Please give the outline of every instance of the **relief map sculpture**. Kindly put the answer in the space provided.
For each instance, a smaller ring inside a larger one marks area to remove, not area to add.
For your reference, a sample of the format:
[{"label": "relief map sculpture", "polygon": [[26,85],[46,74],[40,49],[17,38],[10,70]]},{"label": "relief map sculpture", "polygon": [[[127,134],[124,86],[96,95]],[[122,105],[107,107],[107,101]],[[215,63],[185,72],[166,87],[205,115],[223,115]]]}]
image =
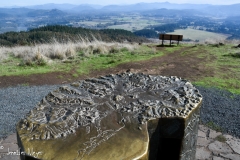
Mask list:
[{"label": "relief map sculpture", "polygon": [[[109,159],[113,160],[126,159],[155,159],[162,156],[172,156],[167,153],[169,149],[174,151],[177,159],[191,159],[195,154],[196,139],[199,116],[199,109],[202,101],[202,97],[196,88],[189,82],[183,79],[176,77],[152,76],[139,73],[138,74],[128,72],[120,74],[103,76],[98,78],[93,78],[73,83],[69,86],[63,86],[56,90],[51,92],[17,124],[18,141],[21,148],[27,155],[22,155],[22,160],[28,156],[48,160],[52,159],[79,160],[91,160],[100,159],[105,160]],[[173,149],[167,147],[171,144],[178,147]]]}]

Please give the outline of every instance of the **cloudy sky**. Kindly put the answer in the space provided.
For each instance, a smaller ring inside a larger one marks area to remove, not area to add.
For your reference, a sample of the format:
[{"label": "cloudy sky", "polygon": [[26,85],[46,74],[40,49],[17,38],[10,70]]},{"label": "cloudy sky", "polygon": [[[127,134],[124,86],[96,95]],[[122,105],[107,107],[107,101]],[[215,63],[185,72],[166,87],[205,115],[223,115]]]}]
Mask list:
[{"label": "cloudy sky", "polygon": [[[61,3],[80,4],[98,4],[102,5],[115,4],[130,4],[144,2],[166,2],[166,0],[113,0],[115,1],[111,0],[77,0],[1,0],[0,3],[0,5],[1,7],[6,6],[15,6],[13,5],[22,6],[36,5],[41,4],[52,3],[63,4]],[[238,0],[168,0],[168,2],[173,3],[183,3],[202,4],[233,4],[240,3],[240,1]]]}]

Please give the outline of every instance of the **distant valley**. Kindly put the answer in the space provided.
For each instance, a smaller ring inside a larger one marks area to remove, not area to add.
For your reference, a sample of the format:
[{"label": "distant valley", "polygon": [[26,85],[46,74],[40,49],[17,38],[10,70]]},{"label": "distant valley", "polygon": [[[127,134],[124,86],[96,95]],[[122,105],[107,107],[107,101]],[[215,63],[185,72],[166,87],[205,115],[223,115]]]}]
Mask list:
[{"label": "distant valley", "polygon": [[187,29],[187,28],[229,35],[227,39],[240,39],[240,9],[240,4],[228,5],[212,5],[204,4],[200,5],[194,4],[176,4],[165,2],[163,3],[141,3],[129,5],[111,5],[107,6],[83,4],[84,5],[60,4],[49,4],[32,6],[18,7],[16,6],[12,7],[0,8],[0,33],[3,33],[13,31],[18,32],[31,30],[32,29],[50,25],[59,25],[92,29],[122,29],[130,31],[136,35],[148,38],[157,38],[158,33],[165,33],[172,32],[177,29]]}]

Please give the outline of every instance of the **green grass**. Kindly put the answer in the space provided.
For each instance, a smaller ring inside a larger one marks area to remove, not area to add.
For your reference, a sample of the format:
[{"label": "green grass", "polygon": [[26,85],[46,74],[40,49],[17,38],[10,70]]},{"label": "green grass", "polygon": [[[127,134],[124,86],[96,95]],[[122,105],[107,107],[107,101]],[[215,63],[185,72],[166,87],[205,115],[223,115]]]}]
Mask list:
[{"label": "green grass", "polygon": [[29,86],[29,83],[24,83],[22,84],[20,85],[22,86]]},{"label": "green grass", "polygon": [[[21,65],[21,59],[14,57],[10,57],[3,61],[0,66],[0,76],[14,76],[18,75],[25,76],[33,74],[40,74],[58,71],[68,72],[72,69],[76,69],[77,73],[71,75],[75,78],[82,74],[86,74],[93,70],[99,70],[114,67],[120,64],[128,62],[132,62],[151,59],[151,58],[156,57],[162,56],[164,54],[170,53],[181,48],[182,47],[176,47],[166,48],[163,52],[159,52],[146,46],[142,46],[134,51],[129,51],[123,48],[116,53],[102,54],[84,56],[83,53],[79,53],[78,56],[69,63],[63,63],[59,60],[54,60],[52,63],[44,65],[39,65],[35,64],[29,65]],[[61,76],[57,78],[62,78]]]},{"label": "green grass", "polygon": [[195,54],[195,56],[197,52],[198,53],[199,52],[199,48],[195,47],[191,47],[193,48],[187,50],[180,53],[181,56],[187,56],[193,54]]},{"label": "green grass", "polygon": [[222,135],[218,135],[215,139],[216,140],[220,142],[226,143],[224,142],[226,142],[226,138]]},{"label": "green grass", "polygon": [[49,71],[49,66],[40,66],[36,65],[28,66],[21,66],[22,61],[18,58],[10,56],[9,55],[8,59],[7,59],[3,61],[2,62],[0,66],[0,76],[4,76],[19,75],[25,75],[34,74],[36,70],[38,71],[35,73],[45,73]]},{"label": "green grass", "polygon": [[239,86],[240,78],[240,58],[237,57],[227,56],[231,53],[237,52],[237,50],[233,49],[231,45],[224,45],[226,46],[219,47],[203,46],[199,46],[207,52],[202,54],[206,55],[206,58],[210,59],[210,55],[213,59],[207,63],[205,63],[205,66],[209,69],[214,72],[214,76],[212,77],[205,77],[193,83],[207,87],[217,87],[217,88],[229,90],[231,92],[236,94],[240,94],[240,84]]},{"label": "green grass", "polygon": [[218,132],[222,132],[222,128],[215,124],[215,123],[211,121],[206,124],[206,125],[210,128]]},{"label": "green grass", "polygon": [[199,81],[195,82],[193,82],[197,85],[199,85],[207,87],[214,87],[227,90],[231,92],[236,94],[240,94],[239,81],[239,80],[231,78],[229,79],[222,79],[218,77],[207,77]]},{"label": "green grass", "polygon": [[180,46],[176,46],[168,47],[164,48],[164,51],[166,54],[174,52],[181,49],[181,48],[188,47],[185,45],[178,45]]},{"label": "green grass", "polygon": [[[145,60],[148,60],[155,57],[159,57],[165,54],[162,52],[156,52],[151,49],[144,46],[141,47],[141,48],[135,51],[125,51],[113,54],[108,54],[104,55],[104,54],[91,57],[82,62],[78,69],[77,70],[78,73],[82,74],[86,74],[90,72],[92,70],[99,70],[108,68],[112,68],[120,64],[126,63],[129,62],[133,62]],[[165,52],[169,52],[171,51],[167,51]]]},{"label": "green grass", "polygon": [[74,73],[73,72],[72,77],[77,78],[78,76],[78,74]]},{"label": "green grass", "polygon": [[[6,59],[1,62],[0,67],[0,76],[7,76],[20,75],[24,76],[34,74],[38,74],[59,71],[67,73],[73,69],[77,72],[72,73],[72,77],[75,78],[83,74],[87,74],[94,70],[100,70],[115,67],[120,64],[131,62],[141,61],[148,60],[155,57],[159,57],[163,55],[169,54],[179,50],[179,56],[195,56],[202,59],[202,65],[204,65],[206,69],[206,72],[211,72],[213,76],[206,77],[202,77],[197,80],[193,81],[192,80],[193,84],[202,86],[207,87],[213,87],[227,90],[231,92],[236,94],[240,94],[240,58],[232,55],[235,55],[238,51],[238,49],[232,48],[232,45],[217,46],[211,45],[199,45],[191,46],[193,45],[182,44],[178,46],[170,47],[165,47],[158,51],[154,48],[154,44],[147,46],[143,45],[133,51],[129,51],[123,48],[119,50],[116,50],[116,53],[102,54],[91,54],[86,56],[83,52],[79,52],[77,56],[73,59],[69,59],[70,63],[63,63],[59,60],[55,60],[51,63],[47,63],[46,65],[42,65],[33,64],[29,66],[25,65],[19,65],[22,61],[18,58],[10,56]],[[180,52],[181,49],[188,47],[188,49]],[[61,79],[64,77],[57,77]],[[193,67],[196,64],[192,64]]]},{"label": "green grass", "polygon": [[0,72],[1,70],[0,76],[13,76],[24,75],[39,74],[46,73],[54,71],[59,71],[63,70],[59,64],[54,64],[42,66],[37,65],[27,66],[19,66],[19,63],[10,64],[6,63],[8,64],[4,64],[0,65]]}]

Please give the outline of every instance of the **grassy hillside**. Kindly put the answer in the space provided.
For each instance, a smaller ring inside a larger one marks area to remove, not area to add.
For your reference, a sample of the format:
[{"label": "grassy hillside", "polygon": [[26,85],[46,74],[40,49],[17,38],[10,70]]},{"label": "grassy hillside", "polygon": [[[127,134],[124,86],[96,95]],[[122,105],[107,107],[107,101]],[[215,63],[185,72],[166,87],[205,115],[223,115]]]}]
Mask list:
[{"label": "grassy hillside", "polygon": [[9,32],[2,34],[0,34],[0,46],[4,46],[29,45],[47,43],[51,43],[54,39],[58,41],[59,42],[64,42],[73,41],[75,42],[83,39],[92,41],[96,39],[101,40],[107,42],[111,42],[113,41],[118,42],[122,42],[126,41],[131,42],[147,42],[148,40],[144,38],[135,36],[132,32],[120,29],[111,29],[97,30],[82,28],[77,28],[65,26],[56,25],[54,26],[46,26],[35,29],[25,32]]},{"label": "grassy hillside", "polygon": [[[182,59],[181,63],[191,64],[186,67],[200,67],[194,62],[188,62],[190,56],[193,61],[195,56],[201,66],[201,70],[205,76],[200,75],[195,77],[182,77],[191,80],[195,84],[208,87],[216,87],[229,90],[230,92],[240,94],[240,87],[239,83],[240,79],[240,52],[239,48],[234,48],[238,42],[225,43],[225,45],[213,44],[182,44],[178,46],[168,47],[159,47],[155,44],[142,44],[144,45],[125,43],[108,43],[96,40],[92,41],[83,41],[75,42],[61,43],[56,41],[51,44],[42,44],[31,46],[1,47],[0,50],[0,76],[14,76],[18,75],[22,76],[35,74],[57,72],[55,71],[62,72],[67,74],[71,73],[73,77],[77,78],[79,76],[88,74],[93,71],[99,71],[110,68],[116,67],[120,64],[124,64],[124,65],[137,62],[140,71],[145,69],[145,62],[151,59],[162,58],[162,56],[171,58],[171,53]],[[156,62],[149,62],[152,69],[163,68],[169,65],[174,67],[174,63],[178,63],[178,58],[174,58],[173,64],[168,64]],[[182,73],[185,72],[183,67]]]},{"label": "grassy hillside", "polygon": [[112,67],[122,63],[141,60],[148,59],[153,57],[162,55],[162,53],[144,46],[139,46],[136,42],[135,44],[125,43],[108,43],[101,41],[96,40],[94,41],[86,41],[82,40],[82,41],[76,43],[72,42],[64,43],[60,43],[56,41],[50,44],[43,44],[32,46],[18,46],[10,48],[8,47],[0,47],[0,59],[1,63],[0,68],[0,76],[24,75],[28,75],[40,73],[46,73],[56,71],[60,71],[67,72],[72,69],[76,69],[77,74],[87,74],[90,70],[101,69]]},{"label": "grassy hillside", "polygon": [[[240,94],[240,64],[240,50],[235,48],[234,49],[230,43],[229,45],[221,46],[199,46],[198,48],[204,49],[206,51],[205,58],[212,59],[207,63],[205,65],[208,69],[212,71],[214,75],[210,77],[206,77],[199,80],[195,82],[196,84],[205,86],[210,87],[214,86],[219,88],[226,89],[234,93],[236,93]],[[200,55],[198,56],[202,56],[204,55]]]}]

